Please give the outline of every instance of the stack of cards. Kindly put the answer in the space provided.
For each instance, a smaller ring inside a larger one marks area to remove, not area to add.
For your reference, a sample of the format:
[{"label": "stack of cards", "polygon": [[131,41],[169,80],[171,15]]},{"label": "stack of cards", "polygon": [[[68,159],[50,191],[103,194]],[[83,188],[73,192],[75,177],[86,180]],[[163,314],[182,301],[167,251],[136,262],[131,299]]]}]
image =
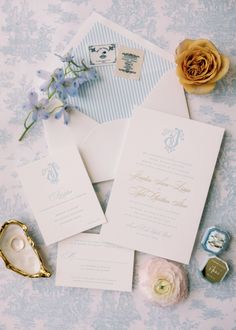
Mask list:
[{"label": "stack of cards", "polygon": [[19,173],[30,204],[34,212],[46,244],[57,242],[103,223],[101,234],[81,234],[59,243],[56,285],[127,291],[132,290],[132,273],[135,250],[184,263],[189,263],[194,243],[223,136],[224,129],[139,107],[134,113],[127,135],[122,155],[106,212],[107,223],[96,196],[78,151],[75,147],[66,148],[51,154],[50,156],[20,169]]},{"label": "stack of cards", "polygon": [[103,242],[101,236],[97,234],[85,234],[75,235],[84,231],[105,223],[106,220],[87,173],[79,153],[75,146],[71,146],[52,153],[45,158],[20,168],[19,173],[26,196],[31,207],[34,213],[46,245],[61,241],[58,247],[57,272],[56,283],[58,285],[109,290],[132,291],[132,286],[134,255],[134,251],[125,249],[114,245]]},{"label": "stack of cards", "polygon": [[[187,264],[189,262],[224,132],[224,129],[189,120],[183,91],[179,86],[172,70],[173,64],[161,50],[157,51],[155,46],[108,21],[99,18],[96,22],[89,21],[86,28],[86,38],[79,40],[78,50],[88,57],[91,65],[99,67],[100,80],[86,89],[86,96],[82,90],[77,102],[81,109],[101,124],[84,115],[74,115],[72,126],[63,128],[49,120],[46,126],[47,137],[51,151],[48,157],[19,169],[19,174],[27,197],[44,238],[46,245],[58,242],[56,285],[109,290],[131,291],[135,250]],[[95,193],[91,182],[101,182],[115,178],[105,217]],[[102,224],[101,234],[81,233]],[[133,106],[143,103],[147,106],[136,108]],[[109,40],[112,35],[117,41]],[[158,103],[160,112],[155,107]],[[149,94],[148,100],[144,101]]]}]

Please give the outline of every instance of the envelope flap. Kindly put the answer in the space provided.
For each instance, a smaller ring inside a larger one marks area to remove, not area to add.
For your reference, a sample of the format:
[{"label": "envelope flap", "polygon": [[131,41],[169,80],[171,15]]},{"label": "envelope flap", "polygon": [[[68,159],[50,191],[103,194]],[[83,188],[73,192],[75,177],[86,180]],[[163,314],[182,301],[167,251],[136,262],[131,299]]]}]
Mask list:
[{"label": "envelope flap", "polygon": [[82,157],[84,161],[92,182],[100,182],[114,179],[115,174],[124,141],[129,124],[129,120],[128,119],[124,120],[117,120],[105,123],[98,126],[94,128],[83,142],[79,148]]},{"label": "envelope flap", "polygon": [[71,113],[71,118],[70,122],[68,126],[64,124],[62,119],[60,120],[55,120],[53,117],[48,119],[47,121],[44,121],[44,125],[47,142],[48,142],[50,149],[57,149],[67,145],[76,144],[78,147],[81,144],[94,128],[101,125],[89,117],[85,115],[79,111],[75,111]]},{"label": "envelope flap", "polygon": [[144,101],[142,106],[150,109],[157,110],[179,116],[189,118],[189,114],[186,100],[184,91],[182,87],[179,83],[176,75],[175,70],[171,70],[161,77],[161,78]]},{"label": "envelope flap", "polygon": [[123,119],[131,117],[134,106],[141,105],[152,89],[166,72],[174,68],[174,63],[172,57],[164,51],[142,38],[104,18],[99,15],[93,14],[82,29],[82,33],[71,42],[70,47],[74,56],[77,61],[84,59],[87,64],[90,64],[89,49],[90,46],[116,44],[116,52],[120,46],[124,46],[144,50],[144,60],[140,79],[136,81],[114,76],[115,65],[95,66],[99,77],[96,81],[89,82],[81,86],[79,96],[68,98],[69,103],[77,105],[82,112],[100,123],[118,119]]},{"label": "envelope flap", "polygon": [[114,42],[117,46],[121,45],[144,50],[145,54],[140,80],[135,81],[114,76],[114,65],[96,67],[99,77],[96,81],[89,82],[81,86],[79,96],[67,99],[69,103],[78,106],[81,112],[75,112],[68,127],[64,126],[62,122],[51,119],[45,123],[46,135],[50,149],[59,148],[66,144],[75,143],[80,149],[84,162],[87,167],[92,183],[114,179],[115,173],[130,117],[135,106],[144,104],[145,106],[185,117],[189,116],[182,87],[178,83],[174,71],[175,66],[171,56],[153,44],[118,25],[97,14],[92,14],[83,25],[80,31],[68,47],[66,51],[73,49],[74,55],[77,60],[83,59],[89,64],[88,46]]}]

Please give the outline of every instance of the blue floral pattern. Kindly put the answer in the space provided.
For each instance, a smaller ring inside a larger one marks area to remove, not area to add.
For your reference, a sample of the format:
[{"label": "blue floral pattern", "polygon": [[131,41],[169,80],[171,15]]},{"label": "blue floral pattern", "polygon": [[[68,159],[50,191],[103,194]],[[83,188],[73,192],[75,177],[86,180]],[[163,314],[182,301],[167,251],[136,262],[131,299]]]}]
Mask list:
[{"label": "blue floral pattern", "polygon": [[34,12],[29,6],[27,2],[17,3],[5,1],[2,7],[2,10],[6,15],[5,23],[2,28],[2,32],[7,35],[8,42],[0,48],[1,52],[6,56],[6,62],[11,63],[22,60],[30,62],[41,58],[45,58],[51,47],[51,40],[54,29],[46,24],[42,24],[34,19]]},{"label": "blue floral pattern", "polygon": [[[190,295],[182,304],[164,309],[146,301],[137,288],[139,263],[144,256],[137,252],[134,280],[134,289],[132,294],[126,293],[56,287],[54,274],[50,279],[27,279],[9,271],[0,262],[0,330],[16,329],[79,330],[172,330],[208,329],[215,330],[236,329],[236,251],[235,247],[236,227],[236,129],[236,45],[235,41],[236,19],[236,9],[235,2],[231,0],[218,1],[214,0],[134,0],[100,0],[69,0],[13,1],[1,0],[0,5],[1,24],[0,29],[1,42],[0,47],[1,64],[0,73],[1,102],[0,121],[0,224],[11,218],[16,218],[28,224],[31,234],[39,246],[51,270],[55,274],[57,246],[44,247],[39,229],[26,200],[17,173],[17,166],[42,157],[47,151],[42,129],[38,127],[21,143],[17,142],[26,112],[21,109],[27,98],[27,92],[33,87],[36,71],[40,68],[48,69],[45,64],[51,53],[62,53],[63,49],[77,32],[81,23],[95,10],[125,27],[173,53],[178,42],[187,37],[192,38],[206,37],[210,39],[225,53],[230,55],[231,63],[230,72],[217,86],[213,94],[202,96],[187,96],[191,117],[197,120],[226,128],[226,133],[197,237],[190,265],[186,267],[189,274]],[[233,238],[228,250],[223,253],[222,258],[228,262],[231,270],[224,282],[213,285],[202,278],[199,270],[208,254],[202,249],[200,242],[205,229],[216,224],[229,232]],[[105,210],[112,183],[106,182],[94,187]]]}]

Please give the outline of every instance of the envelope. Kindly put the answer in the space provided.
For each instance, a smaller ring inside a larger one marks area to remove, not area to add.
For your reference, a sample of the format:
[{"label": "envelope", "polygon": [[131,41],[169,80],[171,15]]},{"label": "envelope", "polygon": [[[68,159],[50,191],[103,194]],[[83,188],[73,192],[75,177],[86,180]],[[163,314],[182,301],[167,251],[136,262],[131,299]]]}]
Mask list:
[{"label": "envelope", "polygon": [[[189,117],[184,91],[177,81],[173,60],[170,55],[151,43],[97,14],[93,13],[83,25],[79,33],[72,41],[65,51],[73,48],[74,54],[80,54],[85,60],[89,61],[87,47],[98,44],[114,43],[118,45],[124,45],[135,48],[142,48],[145,53],[143,66],[140,80],[136,81],[115,77],[113,73],[115,66],[109,65],[96,67],[100,77],[99,81],[89,87],[79,95],[78,99],[74,98],[70,100],[72,104],[76,104],[80,110],[73,113],[69,125],[65,126],[62,122],[51,118],[44,122],[45,132],[49,150],[60,148],[74,142],[78,147],[92,182],[96,183],[114,179],[122,148],[129,124],[129,119],[132,115],[133,108],[138,105],[184,117]],[[103,92],[108,90],[109,94]]]}]

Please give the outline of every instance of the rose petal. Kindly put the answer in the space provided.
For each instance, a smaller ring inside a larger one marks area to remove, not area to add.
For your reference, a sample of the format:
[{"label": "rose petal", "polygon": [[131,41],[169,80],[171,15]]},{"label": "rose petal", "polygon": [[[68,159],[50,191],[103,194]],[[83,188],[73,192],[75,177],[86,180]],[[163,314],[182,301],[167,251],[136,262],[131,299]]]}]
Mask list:
[{"label": "rose petal", "polygon": [[211,81],[211,83],[213,83],[219,80],[224,77],[227,73],[229,69],[230,62],[228,57],[224,55],[221,55],[222,65],[221,63],[221,68],[219,72],[217,74]]},{"label": "rose petal", "polygon": [[188,49],[188,47],[195,41],[191,39],[186,39],[184,40],[180,43],[179,44],[177,48],[176,49],[176,55],[178,55],[187,49]]},{"label": "rose petal", "polygon": [[210,40],[206,39],[196,39],[198,40],[193,40],[193,42],[189,45],[189,49],[195,48],[196,47],[200,47],[204,48],[208,47],[217,52],[218,52],[218,49],[216,47]]},{"label": "rose petal", "polygon": [[[182,83],[190,84],[192,80],[194,84],[198,83],[201,84],[206,82],[212,79],[217,73],[217,62],[218,62],[213,55],[209,50],[205,50],[200,48],[197,48],[192,51],[187,52],[183,53],[185,57],[183,61],[178,69],[177,75],[181,76],[183,78]],[[205,67],[206,65],[205,71],[205,75],[204,73],[195,75],[189,75],[187,71],[190,68],[196,66],[196,71],[199,66],[200,61],[203,61],[203,56],[205,59]],[[213,67],[209,69],[209,64]],[[183,74],[181,75],[181,71],[183,71]],[[179,59],[181,60],[183,56]],[[184,54],[188,54],[187,56]],[[192,64],[195,63],[197,64]]]},{"label": "rose petal", "polygon": [[176,73],[178,77],[181,84],[195,84],[195,82],[190,80],[186,79],[184,74],[182,70],[178,65],[176,68]]},{"label": "rose petal", "polygon": [[217,50],[215,50],[211,49],[211,50],[215,57],[216,61],[217,65],[218,63],[218,68],[217,69],[219,70],[221,66],[221,56]]},{"label": "rose petal", "polygon": [[186,92],[193,94],[206,94],[212,92],[215,87],[216,84],[214,83],[210,83],[206,84],[200,85],[195,85],[183,84],[183,86]]},{"label": "rose petal", "polygon": [[182,64],[184,60],[187,56],[189,54],[188,50],[186,50],[182,51],[177,57],[176,55],[175,61],[177,65],[181,65]]}]

